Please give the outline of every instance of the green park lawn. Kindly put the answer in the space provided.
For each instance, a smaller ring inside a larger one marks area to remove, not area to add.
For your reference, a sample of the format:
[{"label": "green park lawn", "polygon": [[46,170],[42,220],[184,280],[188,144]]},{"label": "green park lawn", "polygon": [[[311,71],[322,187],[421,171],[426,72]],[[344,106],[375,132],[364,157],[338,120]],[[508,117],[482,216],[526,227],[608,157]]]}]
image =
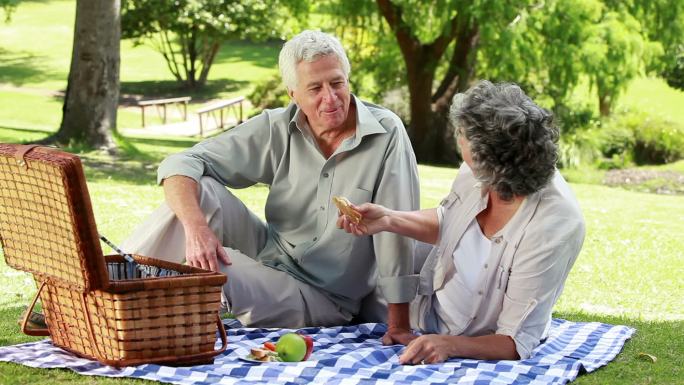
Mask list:
[{"label": "green park lawn", "polygon": [[[576,384],[665,384],[684,383],[684,337],[684,311],[682,305],[684,292],[684,195],[664,196],[601,186],[601,172],[567,170],[566,174],[581,204],[587,224],[587,235],[583,249],[555,309],[554,316],[576,321],[595,321],[627,325],[636,328],[637,332],[614,362],[590,375],[580,376]],[[42,138],[56,130],[61,118],[61,97],[55,93],[65,88],[70,56],[75,1],[22,1],[10,24],[0,24],[0,142],[23,142]],[[198,138],[159,136],[122,136],[117,139],[124,150],[115,158],[94,152],[82,153],[91,197],[99,231],[118,243],[162,200],[162,190],[155,185],[155,167],[163,157],[196,143]],[[207,90],[193,93],[192,111],[208,100],[249,94],[256,80],[276,74],[277,44],[232,42],[224,46],[210,75],[211,82]],[[135,47],[125,40],[122,44],[121,75],[122,93],[149,97],[181,95],[159,55],[147,47]],[[20,333],[16,319],[37,290],[30,276],[7,267],[0,258],[0,346],[36,340]],[[642,78],[634,81],[621,101],[619,106],[651,111],[673,121],[684,122],[684,93],[672,90],[659,79]],[[0,384],[53,383],[88,384],[121,384],[138,381],[80,376],[65,370],[41,370],[0,362]],[[449,189],[456,172],[455,168],[420,165],[422,207],[434,207]],[[264,185],[235,192],[254,211],[263,217],[263,206],[268,190]],[[121,107],[118,116],[119,127],[140,127],[139,111]],[[684,172],[684,160],[657,168]],[[639,353],[647,353],[657,357],[656,363],[646,359]]]}]

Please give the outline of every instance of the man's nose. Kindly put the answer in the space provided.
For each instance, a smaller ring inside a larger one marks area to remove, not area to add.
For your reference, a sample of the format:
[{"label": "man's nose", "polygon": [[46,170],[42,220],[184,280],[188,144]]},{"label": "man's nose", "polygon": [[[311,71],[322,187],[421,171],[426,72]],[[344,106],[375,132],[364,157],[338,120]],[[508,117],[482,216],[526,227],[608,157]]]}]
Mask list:
[{"label": "man's nose", "polygon": [[333,88],[329,85],[324,85],[323,88],[323,95],[324,101],[328,103],[333,102],[337,99],[337,95],[335,93]]}]

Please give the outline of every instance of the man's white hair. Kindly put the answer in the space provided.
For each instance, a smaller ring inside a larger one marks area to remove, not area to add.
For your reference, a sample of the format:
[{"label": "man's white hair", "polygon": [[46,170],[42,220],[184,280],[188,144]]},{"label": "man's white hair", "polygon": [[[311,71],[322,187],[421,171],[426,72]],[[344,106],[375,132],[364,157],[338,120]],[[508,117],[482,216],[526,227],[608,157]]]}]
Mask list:
[{"label": "man's white hair", "polygon": [[337,38],[329,34],[323,32],[310,30],[305,30],[286,42],[280,52],[279,57],[279,67],[283,81],[288,90],[294,89],[297,85],[298,80],[296,70],[297,65],[303,61],[312,62],[322,57],[330,55],[336,56],[348,81],[350,69],[350,64],[344,49]]}]

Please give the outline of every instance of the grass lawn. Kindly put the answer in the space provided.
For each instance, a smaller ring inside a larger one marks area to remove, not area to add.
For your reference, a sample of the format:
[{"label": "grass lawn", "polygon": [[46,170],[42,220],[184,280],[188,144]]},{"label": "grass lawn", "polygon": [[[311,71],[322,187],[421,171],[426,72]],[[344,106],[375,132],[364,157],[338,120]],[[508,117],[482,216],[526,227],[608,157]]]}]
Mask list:
[{"label": "grass lawn", "polygon": [[[62,98],[53,93],[65,90],[71,55],[72,35],[76,5],[74,0],[46,0],[42,1],[25,1],[16,9],[9,24],[0,24],[0,106],[0,127],[14,128],[21,121],[21,128],[56,130],[61,120]],[[277,56],[281,45],[277,43],[226,42],[220,50],[210,71],[210,79],[206,87],[200,91],[189,91],[180,88],[171,74],[160,54],[145,45],[135,46],[131,40],[123,40],[121,46],[121,69],[120,76],[122,97],[130,96],[152,98],[190,95],[193,99],[188,109],[191,114],[210,100],[233,97],[240,95],[249,95],[256,81],[275,75],[277,71]],[[117,125],[121,128],[135,128],[142,127],[139,108],[120,108]],[[153,109],[148,109],[147,124],[160,124],[161,120]],[[35,138],[28,136],[27,140]]]},{"label": "grass lawn", "polygon": [[[683,374],[684,360],[681,355],[684,345],[681,335],[684,325],[681,302],[684,297],[682,252],[684,243],[680,235],[684,232],[684,196],[663,196],[634,192],[597,185],[573,184],[587,221],[587,238],[581,254],[570,276],[563,294],[555,309],[555,316],[576,321],[596,321],[628,325],[637,328],[637,333],[614,362],[590,375],[579,377],[577,384],[629,383],[644,384],[677,383]],[[142,140],[131,138],[130,142],[140,147],[140,154],[133,153],[114,163],[107,155],[84,154],[89,187],[99,231],[119,244],[134,226],[162,201],[162,191],[154,183],[154,166],[164,155],[191,145],[194,141],[163,138]],[[35,286],[27,274],[12,270],[0,262],[0,284],[5,288],[0,297],[0,346],[36,340],[20,333],[15,320],[35,292]],[[12,364],[0,364],[0,383],[14,384],[52,381],[80,384],[126,383],[128,381],[83,377],[61,370],[38,370]],[[421,207],[435,206],[448,190],[457,172],[454,168],[420,165],[419,170],[421,181]],[[263,205],[268,191],[264,185],[235,192],[254,211],[263,217]],[[657,363],[646,362],[640,355],[641,351],[658,357]],[[11,130],[0,129],[0,134],[11,136]]]}]

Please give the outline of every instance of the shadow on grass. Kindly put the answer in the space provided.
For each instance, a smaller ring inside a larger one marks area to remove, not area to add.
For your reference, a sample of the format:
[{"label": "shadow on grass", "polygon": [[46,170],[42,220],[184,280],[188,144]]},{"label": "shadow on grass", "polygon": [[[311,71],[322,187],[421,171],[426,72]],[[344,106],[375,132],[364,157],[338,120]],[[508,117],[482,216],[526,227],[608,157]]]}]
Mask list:
[{"label": "shadow on grass", "polygon": [[198,140],[184,139],[177,139],[146,137],[124,137],[118,136],[117,141],[119,153],[114,156],[100,153],[96,151],[80,154],[82,159],[87,180],[92,181],[101,181],[106,180],[124,184],[145,185],[156,184],[157,169],[160,162],[170,154],[179,152],[196,144]]},{"label": "shadow on grass", "polygon": [[[218,98],[222,94],[228,92],[233,92],[245,88],[248,82],[244,81],[239,81],[223,78],[225,79],[210,79],[202,89],[189,89],[175,81],[150,81],[128,82],[121,82],[121,86],[120,91],[122,96],[120,101],[120,105],[127,106],[136,105],[137,101],[144,99],[164,98],[184,96],[191,96],[194,102],[204,102],[208,100]],[[126,97],[122,95],[131,95]]]},{"label": "shadow on grass", "polygon": [[[8,305],[0,309],[0,323],[4,332],[0,333],[0,346],[6,346],[40,340],[45,337],[33,337],[25,335],[21,332],[21,328],[18,322],[24,310],[29,303],[30,299],[28,299],[25,304],[18,304]],[[18,300],[23,301],[24,299]]]},{"label": "shadow on grass", "polygon": [[[119,153],[113,155],[76,146],[62,148],[62,150],[76,154],[82,159],[87,180],[92,181],[113,181],[124,184],[148,185],[156,183],[156,171],[159,164],[169,154],[179,152],[196,144],[198,140],[181,138],[153,137],[124,137],[115,134]],[[21,144],[42,139],[52,134],[52,131],[32,128],[24,128],[5,126],[0,126],[0,142]]]},{"label": "shadow on grass", "polygon": [[[0,83],[7,83],[16,86],[21,86],[26,83],[32,82],[34,83],[52,79],[56,76],[55,72],[42,65],[41,63],[48,62],[47,57],[33,54],[33,53],[22,51],[17,52],[0,48]],[[0,21],[1,26],[2,20]]]},{"label": "shadow on grass", "polygon": [[4,125],[0,125],[0,142],[11,143],[24,143],[42,139],[52,134],[53,131],[34,128],[28,128],[12,127]]}]

